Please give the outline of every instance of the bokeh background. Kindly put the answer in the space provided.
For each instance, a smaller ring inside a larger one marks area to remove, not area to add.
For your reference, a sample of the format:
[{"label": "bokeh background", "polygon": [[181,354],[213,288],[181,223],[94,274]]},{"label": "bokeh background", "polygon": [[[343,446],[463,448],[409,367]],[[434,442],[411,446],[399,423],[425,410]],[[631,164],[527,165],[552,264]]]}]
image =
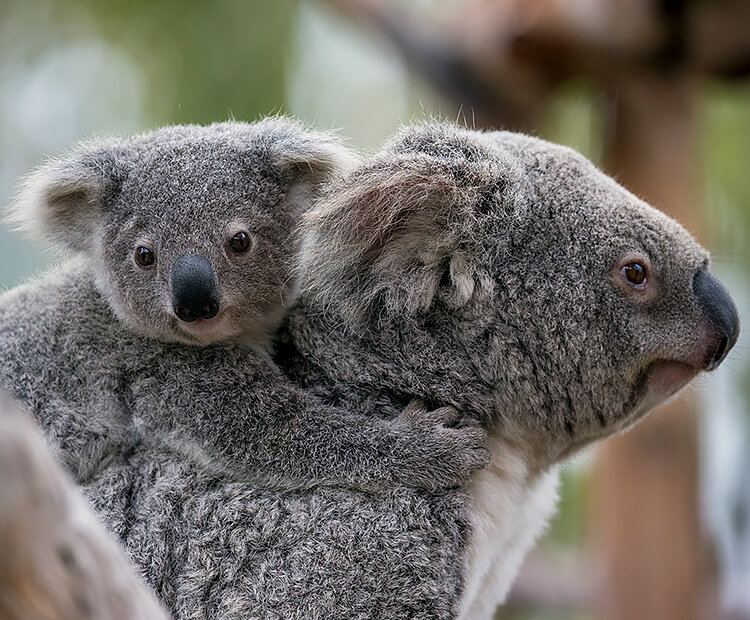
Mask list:
[{"label": "bokeh background", "polygon": [[[354,147],[372,151],[402,123],[437,116],[473,126],[520,129],[571,146],[585,153],[641,196],[679,218],[713,253],[714,269],[734,294],[743,321],[750,307],[748,234],[750,218],[750,5],[744,0],[274,0],[147,0],[0,0],[0,204],[8,204],[20,177],[47,156],[58,154],[74,141],[94,135],[128,134],[171,123],[204,123],[231,118],[251,120],[270,113],[290,113],[324,129],[338,129]],[[560,511],[540,545],[529,557],[501,618],[667,620],[750,618],[750,356],[745,335],[723,366],[632,433],[586,452],[565,468]],[[54,258],[3,226],[0,230],[0,287],[10,288],[48,266]]]}]

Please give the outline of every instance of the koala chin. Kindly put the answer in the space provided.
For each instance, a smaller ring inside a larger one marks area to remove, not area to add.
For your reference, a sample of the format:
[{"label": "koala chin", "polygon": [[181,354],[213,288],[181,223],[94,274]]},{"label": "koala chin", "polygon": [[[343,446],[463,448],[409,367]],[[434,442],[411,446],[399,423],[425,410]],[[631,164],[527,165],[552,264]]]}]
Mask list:
[{"label": "koala chin", "polygon": [[[632,195],[573,150],[514,133],[469,131],[449,124],[428,124],[404,128],[381,152],[340,181],[322,202],[305,216],[302,255],[304,320],[321,315],[313,331],[295,323],[293,331],[332,334],[331,325],[344,325],[348,334],[334,343],[302,338],[298,346],[315,357],[326,380],[424,397],[455,407],[487,428],[492,465],[474,473],[470,491],[471,534],[464,552],[464,587],[456,609],[463,619],[490,618],[507,592],[524,555],[555,508],[557,465],[579,449],[631,426],[654,407],[675,395],[698,373],[715,369],[738,339],[738,313],[728,293],[709,272],[709,255],[679,224]],[[354,373],[328,351],[353,349],[361,364]]]}]

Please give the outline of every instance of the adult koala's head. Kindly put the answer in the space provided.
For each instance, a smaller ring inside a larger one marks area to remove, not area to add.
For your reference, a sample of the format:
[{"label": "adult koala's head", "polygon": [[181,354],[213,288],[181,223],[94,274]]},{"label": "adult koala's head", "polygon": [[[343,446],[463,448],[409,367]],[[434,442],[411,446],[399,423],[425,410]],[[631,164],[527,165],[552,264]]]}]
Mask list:
[{"label": "adult koala's head", "polygon": [[292,231],[323,183],[350,164],[351,156],[332,136],[310,132],[288,119],[271,118],[255,123],[226,122],[206,126],[177,126],[164,128],[129,139],[95,140],[79,145],[66,156],[43,165],[26,180],[10,216],[31,234],[46,236],[66,251],[82,254],[96,272],[98,285],[119,318],[136,331],[163,340],[199,344],[237,338],[251,344],[263,340],[280,318],[284,306],[296,291],[289,271],[296,248]]},{"label": "adult koala's head", "polygon": [[394,385],[394,392],[454,405],[546,460],[556,461],[582,445],[627,427],[656,405],[675,394],[699,372],[716,368],[736,341],[739,329],[737,312],[727,292],[709,272],[709,255],[680,225],[636,198],[575,151],[529,137],[506,132],[482,133],[443,123],[404,128],[377,156],[354,171],[306,216],[303,256],[306,303],[323,307],[335,323],[345,325],[390,365],[371,361],[356,367],[348,379],[377,386]]}]

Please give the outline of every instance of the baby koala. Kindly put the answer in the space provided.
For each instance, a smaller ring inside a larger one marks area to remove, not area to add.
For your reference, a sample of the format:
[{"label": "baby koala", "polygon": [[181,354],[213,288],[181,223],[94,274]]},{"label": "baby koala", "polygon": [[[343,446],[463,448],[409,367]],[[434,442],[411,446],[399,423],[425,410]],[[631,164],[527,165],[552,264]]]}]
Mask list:
[{"label": "baby koala", "polygon": [[43,235],[77,257],[55,273],[0,296],[0,385],[29,406],[62,458],[81,483],[138,443],[166,440],[179,451],[208,461],[212,466],[276,488],[299,488],[328,484],[375,490],[399,484],[434,490],[466,483],[472,471],[487,464],[483,431],[476,427],[452,427],[459,418],[453,409],[425,410],[419,403],[408,406],[398,418],[386,420],[333,408],[290,382],[272,361],[267,349],[274,329],[293,300],[297,287],[290,273],[297,247],[294,231],[299,218],[327,181],[352,165],[353,155],[328,135],[310,132],[288,119],[272,118],[252,124],[229,122],[207,126],[173,126],[125,140],[94,141],[80,145],[63,158],[43,165],[27,179],[12,210],[12,217],[25,231]]}]

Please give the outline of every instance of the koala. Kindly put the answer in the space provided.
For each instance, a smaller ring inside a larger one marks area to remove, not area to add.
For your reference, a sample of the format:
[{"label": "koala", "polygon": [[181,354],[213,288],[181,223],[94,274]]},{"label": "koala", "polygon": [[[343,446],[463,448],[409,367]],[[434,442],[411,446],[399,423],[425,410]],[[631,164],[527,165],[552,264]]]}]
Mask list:
[{"label": "koala", "polygon": [[[461,409],[488,429],[492,466],[474,474],[469,490],[470,534],[462,554],[464,582],[455,610],[459,618],[490,618],[505,597],[525,553],[554,509],[558,464],[593,442],[628,428],[656,406],[673,396],[700,372],[716,369],[739,338],[739,318],[732,299],[709,271],[709,255],[679,224],[637,199],[576,152],[532,137],[504,132],[479,133],[440,123],[405,129],[381,153],[352,173],[306,219],[301,271],[305,274],[304,311],[291,317],[297,345],[321,372],[317,381],[343,386],[344,400],[356,398],[356,393],[386,387],[390,394],[420,395]],[[360,365],[341,364],[328,326],[343,325],[337,347],[351,352]],[[406,363],[407,350],[419,351],[417,372],[414,357]],[[388,355],[392,364],[379,363]]]},{"label": "koala", "polygon": [[264,345],[294,296],[295,278],[288,273],[295,254],[294,225],[322,184],[348,163],[348,152],[327,135],[310,133],[291,121],[275,117],[255,124],[221,123],[207,127],[170,127],[130,139],[88,143],[33,173],[21,191],[14,213],[30,232],[41,231],[77,258],[56,273],[6,294],[0,300],[0,384],[30,407],[59,449],[62,460],[83,483],[122,447],[162,438],[183,455],[212,463],[217,469],[278,488],[327,484],[350,485],[372,491],[402,483],[433,490],[466,483],[472,470],[487,464],[483,430],[475,425],[456,427],[457,412],[447,407],[428,412],[415,402],[391,420],[335,408],[289,382],[274,363]]},{"label": "koala", "polygon": [[177,618],[490,618],[505,597],[523,557],[555,510],[557,470],[564,460],[591,443],[627,429],[658,404],[673,396],[698,374],[718,367],[738,338],[739,320],[731,297],[709,271],[709,255],[681,226],[629,193],[575,151],[516,133],[470,131],[451,124],[431,122],[404,128],[377,153],[332,182],[301,220],[297,274],[301,289],[278,338],[275,359],[291,383],[329,404],[370,417],[393,419],[416,397],[434,406],[455,408],[488,432],[491,466],[474,472],[467,487],[434,490],[396,485],[377,494],[340,486],[313,486],[280,491],[227,476],[208,463],[178,458],[164,442],[139,443],[114,455],[84,482],[89,496],[148,581]]}]

